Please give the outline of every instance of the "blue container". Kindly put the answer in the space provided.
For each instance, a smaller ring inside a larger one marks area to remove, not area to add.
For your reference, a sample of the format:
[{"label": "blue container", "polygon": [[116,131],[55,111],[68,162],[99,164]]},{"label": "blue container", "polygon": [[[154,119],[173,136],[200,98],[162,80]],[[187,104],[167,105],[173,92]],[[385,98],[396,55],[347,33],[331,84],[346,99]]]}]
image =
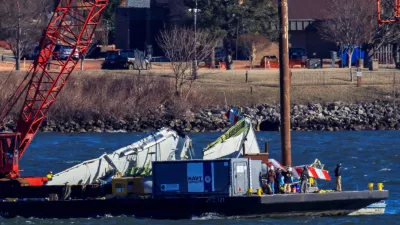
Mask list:
[{"label": "blue container", "polygon": [[[352,64],[356,64],[360,58],[365,60],[369,57],[368,56],[365,51],[362,50],[361,47],[358,47],[354,49],[352,56]],[[344,66],[344,67],[348,66],[348,58],[347,51],[348,47],[344,47],[340,53],[341,54],[342,62],[342,66]]]},{"label": "blue container", "polygon": [[296,192],[299,193],[300,193],[300,188],[299,184],[297,184],[295,185],[296,189]]}]

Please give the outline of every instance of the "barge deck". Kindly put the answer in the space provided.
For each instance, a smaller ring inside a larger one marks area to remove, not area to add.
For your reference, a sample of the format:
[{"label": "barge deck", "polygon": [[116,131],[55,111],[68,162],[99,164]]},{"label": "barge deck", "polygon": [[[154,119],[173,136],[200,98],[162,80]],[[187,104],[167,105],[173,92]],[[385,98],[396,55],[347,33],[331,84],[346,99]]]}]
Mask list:
[{"label": "barge deck", "polygon": [[136,198],[130,197],[105,199],[53,201],[26,201],[20,200],[13,202],[0,202],[0,215],[3,217],[14,217],[19,216],[24,217],[47,218],[79,218],[100,217],[108,215],[116,216],[123,215],[130,215],[140,218],[165,219],[190,219],[194,217],[202,216],[212,213],[221,216],[232,217],[270,217],[293,216],[333,216],[346,215],[372,204],[388,198],[388,191],[351,191],[347,192],[319,193],[249,196],[225,197],[203,197],[181,198]]}]

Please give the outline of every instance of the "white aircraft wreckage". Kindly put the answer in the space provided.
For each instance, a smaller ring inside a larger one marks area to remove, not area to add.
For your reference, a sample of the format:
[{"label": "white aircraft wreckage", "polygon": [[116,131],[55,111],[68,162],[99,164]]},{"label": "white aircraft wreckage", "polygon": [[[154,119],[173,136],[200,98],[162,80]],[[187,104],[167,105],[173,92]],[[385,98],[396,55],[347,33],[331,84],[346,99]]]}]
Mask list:
[{"label": "white aircraft wreckage", "polygon": [[130,175],[131,176],[151,176],[151,161],[182,160],[192,158],[194,153],[193,152],[191,140],[188,136],[183,137],[179,136],[176,132],[168,128],[161,128],[158,132],[151,134],[145,138],[130,145],[117,150],[110,154],[104,154],[97,158],[86,161],[53,175],[52,180],[48,181],[45,185],[62,185],[66,184],[70,185],[99,184],[110,183],[113,177]]},{"label": "white aircraft wreckage", "polygon": [[236,158],[243,157],[244,154],[260,154],[260,149],[256,137],[255,132],[250,119],[246,117],[244,117],[235,124],[215,141],[207,146],[203,151],[203,159],[231,158]]}]

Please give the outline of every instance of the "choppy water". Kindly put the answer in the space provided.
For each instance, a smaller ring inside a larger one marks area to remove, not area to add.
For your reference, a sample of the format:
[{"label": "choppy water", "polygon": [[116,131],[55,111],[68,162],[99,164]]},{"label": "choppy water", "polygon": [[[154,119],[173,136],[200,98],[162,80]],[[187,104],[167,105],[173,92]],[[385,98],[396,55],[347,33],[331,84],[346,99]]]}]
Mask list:
[{"label": "choppy water", "polygon": [[[263,219],[245,220],[237,218],[220,218],[212,215],[201,218],[195,218],[183,221],[157,221],[142,219],[136,219],[132,217],[117,217],[93,219],[49,220],[16,218],[12,219],[0,219],[0,224],[131,224],[202,224],[234,225],[239,224],[303,224],[307,223],[320,224],[370,224],[375,223],[398,224],[400,220],[400,177],[398,173],[400,161],[400,131],[364,131],[360,132],[292,132],[292,148],[293,164],[298,165],[310,163],[317,157],[325,164],[327,169],[332,171],[337,163],[341,161],[344,167],[343,178],[343,189],[348,190],[365,190],[369,182],[383,182],[386,189],[390,190],[390,197],[385,215],[380,216],[340,217],[305,217],[281,219]],[[79,134],[40,133],[36,137],[20,162],[20,167],[26,171],[23,175],[45,175],[50,170],[57,172],[83,161],[99,156],[105,152],[111,152],[118,148],[128,145],[142,138],[146,133]],[[270,147],[270,156],[280,160],[280,140],[279,133],[263,132],[257,134],[260,146],[264,146],[264,142],[268,142]],[[220,133],[202,133],[198,134],[190,134],[197,152],[197,156],[201,156],[201,149],[220,135]],[[334,188],[334,182],[318,182],[324,188]]]}]

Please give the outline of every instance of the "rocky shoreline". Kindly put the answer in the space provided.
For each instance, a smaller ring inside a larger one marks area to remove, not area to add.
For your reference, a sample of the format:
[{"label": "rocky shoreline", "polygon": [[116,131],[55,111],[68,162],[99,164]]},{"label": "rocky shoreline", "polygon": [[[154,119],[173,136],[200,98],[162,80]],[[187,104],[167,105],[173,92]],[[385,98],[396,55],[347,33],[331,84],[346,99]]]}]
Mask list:
[{"label": "rocky shoreline", "polygon": [[[376,102],[349,103],[339,102],[324,104],[292,105],[291,114],[291,124],[292,130],[301,131],[333,131],[356,130],[400,130],[400,107],[391,102],[376,101]],[[165,114],[157,118],[140,118],[129,120],[119,120],[111,118],[100,120],[92,120],[76,119],[65,121],[58,121],[50,119],[44,121],[40,129],[41,132],[85,133],[88,132],[139,132],[148,131],[163,127],[170,127],[176,130],[187,132],[200,132],[223,131],[229,128],[230,124],[224,114],[230,108],[224,108],[217,107],[213,108],[200,110],[191,114],[192,119],[188,120],[182,119],[175,119],[171,115]],[[243,112],[250,117],[253,122],[254,127],[262,131],[278,131],[280,122],[280,112],[279,105],[262,104],[252,107],[242,107]],[[10,131],[15,129],[15,121],[7,121],[3,127],[0,127],[0,131]]]}]

